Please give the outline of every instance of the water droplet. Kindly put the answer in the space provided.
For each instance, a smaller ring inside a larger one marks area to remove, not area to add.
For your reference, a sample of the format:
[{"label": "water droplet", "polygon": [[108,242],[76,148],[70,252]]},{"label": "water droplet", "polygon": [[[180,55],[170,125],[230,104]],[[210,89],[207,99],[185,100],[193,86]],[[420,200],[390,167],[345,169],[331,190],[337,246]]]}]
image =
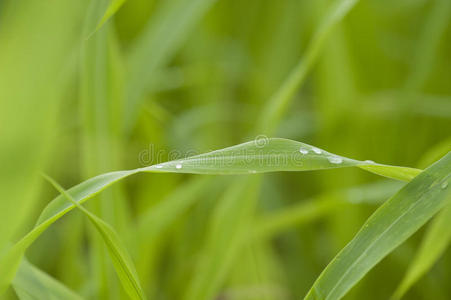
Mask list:
[{"label": "water droplet", "polygon": [[158,169],[160,169],[164,167],[162,165],[158,165],[154,167]]},{"label": "water droplet", "polygon": [[176,164],[175,168],[176,166],[176,169],[181,169],[182,168],[182,164],[178,163],[180,164]]},{"label": "water droplet", "polygon": [[255,170],[249,170],[249,173],[254,174],[258,172]]},{"label": "water droplet", "polygon": [[308,154],[308,149],[302,148],[301,147],[299,151],[301,151],[299,152],[305,155],[306,154]]},{"label": "water droplet", "polygon": [[320,154],[323,152],[321,150],[315,147],[312,148],[313,152],[315,152],[316,154]]},{"label": "water droplet", "polygon": [[442,183],[441,186],[442,189],[446,189],[448,185],[448,182],[446,181]]},{"label": "water droplet", "polygon": [[343,159],[339,157],[331,156],[329,157],[328,158],[329,162],[333,164],[341,164],[343,161]]},{"label": "water droplet", "polygon": [[375,164],[375,162],[371,160],[366,160],[363,162],[370,164]]}]

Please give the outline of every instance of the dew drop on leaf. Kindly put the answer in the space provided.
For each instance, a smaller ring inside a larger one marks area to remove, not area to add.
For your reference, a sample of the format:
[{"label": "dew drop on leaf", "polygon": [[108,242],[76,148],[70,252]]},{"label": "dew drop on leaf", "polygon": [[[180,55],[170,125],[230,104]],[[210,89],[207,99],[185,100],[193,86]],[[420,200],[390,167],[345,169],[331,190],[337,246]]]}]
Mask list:
[{"label": "dew drop on leaf", "polygon": [[299,151],[301,151],[299,152],[305,155],[306,154],[308,154],[308,149],[302,148],[301,147]]},{"label": "dew drop on leaf", "polygon": [[317,154],[321,154],[323,152],[321,150],[317,148],[313,148],[312,150]]},{"label": "dew drop on leaf", "polygon": [[333,164],[341,164],[343,161],[343,159],[339,157],[331,156],[329,157],[328,158],[329,162]]}]

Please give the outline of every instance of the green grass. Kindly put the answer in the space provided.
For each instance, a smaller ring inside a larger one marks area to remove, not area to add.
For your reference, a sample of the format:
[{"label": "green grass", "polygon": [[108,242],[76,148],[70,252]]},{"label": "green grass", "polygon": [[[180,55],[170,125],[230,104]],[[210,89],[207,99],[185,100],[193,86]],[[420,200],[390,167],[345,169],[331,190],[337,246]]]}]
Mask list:
[{"label": "green grass", "polygon": [[254,300],[329,299],[450,299],[450,229],[451,125],[450,1],[388,1],[325,0],[313,1],[114,0],[45,2],[0,0],[0,258],[0,299],[119,299]]}]

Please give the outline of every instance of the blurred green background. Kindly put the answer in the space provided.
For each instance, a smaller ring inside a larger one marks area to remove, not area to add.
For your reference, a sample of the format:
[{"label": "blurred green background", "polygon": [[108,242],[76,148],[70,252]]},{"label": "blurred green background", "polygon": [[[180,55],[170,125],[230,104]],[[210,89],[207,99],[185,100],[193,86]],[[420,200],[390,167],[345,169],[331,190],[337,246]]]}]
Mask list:
[{"label": "blurred green background", "polygon": [[[295,93],[275,132],[260,132],[256,129],[268,102],[303,56],[332,1],[322,0],[130,0],[98,31],[91,35],[109,3],[105,0],[77,1],[47,0],[0,0],[0,249],[17,240],[30,230],[45,205],[57,194],[38,174],[43,170],[68,188],[93,176],[109,171],[135,168],[177,158],[173,156],[200,153],[248,141],[261,134],[299,140],[351,158],[424,168],[451,149],[451,0],[361,0],[326,38],[301,87]],[[247,182],[248,178],[232,176],[220,177],[171,174],[137,175],[105,191],[85,206],[116,228],[132,256],[149,299],[301,299],[333,256],[350,240],[369,215],[400,186],[353,168],[316,172],[265,174],[261,183],[249,184],[244,190],[229,190],[235,181]],[[126,299],[100,239],[80,212],[74,211],[52,226],[27,252],[28,260],[87,299]],[[424,229],[384,260],[353,289],[346,299],[388,299],[399,283],[420,242]],[[407,299],[451,299],[451,252],[449,248],[435,267],[408,292]],[[236,241],[240,235],[249,235],[244,244]],[[17,299],[12,289],[3,297]]]}]

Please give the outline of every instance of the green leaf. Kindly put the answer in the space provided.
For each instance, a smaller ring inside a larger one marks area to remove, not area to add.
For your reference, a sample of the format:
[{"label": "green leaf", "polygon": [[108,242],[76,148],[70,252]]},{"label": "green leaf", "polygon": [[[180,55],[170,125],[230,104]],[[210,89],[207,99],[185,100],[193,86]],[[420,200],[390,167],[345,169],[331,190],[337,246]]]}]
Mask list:
[{"label": "green leaf", "polygon": [[117,234],[111,226],[87,210],[76,201],[55,181],[51,178],[44,175],[44,176],[57,190],[88,217],[91,222],[95,227],[102,237],[106,245],[117,274],[127,294],[133,299],[146,299],[142,289],[132,260],[126,249],[121,242]]},{"label": "green leaf", "polygon": [[[420,170],[394,166],[383,165],[365,161],[360,161],[333,154],[313,146],[292,140],[275,138],[253,141],[208,153],[138,169],[105,173],[89,179],[71,188],[67,192],[72,198],[80,204],[85,202],[113,184],[131,175],[142,172],[169,173],[216,174],[249,174],[280,171],[303,171],[327,169],[346,167],[359,167],[377,174],[406,181],[410,180],[414,173],[420,172]],[[15,271],[25,250],[53,223],[75,207],[74,203],[69,203],[61,194],[48,204],[41,214],[35,227],[18,242],[0,256],[0,263],[3,267],[0,271],[0,287],[6,287],[14,276]]]},{"label": "green leaf", "polygon": [[440,210],[445,206],[450,197],[451,189],[447,188],[447,183],[451,176],[451,151],[446,156],[428,168],[416,177],[376,211],[367,221],[351,242],[335,257],[322,273],[304,299],[340,299],[373,267],[387,255],[414,233]]},{"label": "green leaf", "polygon": [[434,264],[438,260],[449,245],[451,241],[451,228],[450,224],[451,216],[451,206],[449,205],[435,217],[428,230],[415,257],[402,281],[396,290],[393,296],[394,299],[400,299],[420,277],[424,275]]},{"label": "green leaf", "polygon": [[338,168],[356,166],[376,174],[405,181],[410,180],[421,171],[417,169],[377,164],[371,161],[360,161],[337,155],[307,144],[291,140],[279,138],[264,138],[223,149],[207,153],[143,168],[142,171],[155,172],[169,172],[199,174],[208,174],[223,175],[232,174],[236,175],[243,174],[250,174],[281,171],[305,171]]},{"label": "green leaf", "polygon": [[399,167],[395,167],[379,164],[370,164],[368,165],[359,165],[360,168],[379,175],[386,177],[403,181],[410,181],[419,174],[421,170],[415,168]]},{"label": "green leaf", "polygon": [[38,300],[43,299],[56,300],[60,299],[71,300],[80,300],[84,299],[58,281],[31,264],[25,259],[23,259],[20,265],[16,276],[12,283],[12,285],[20,300]]}]

